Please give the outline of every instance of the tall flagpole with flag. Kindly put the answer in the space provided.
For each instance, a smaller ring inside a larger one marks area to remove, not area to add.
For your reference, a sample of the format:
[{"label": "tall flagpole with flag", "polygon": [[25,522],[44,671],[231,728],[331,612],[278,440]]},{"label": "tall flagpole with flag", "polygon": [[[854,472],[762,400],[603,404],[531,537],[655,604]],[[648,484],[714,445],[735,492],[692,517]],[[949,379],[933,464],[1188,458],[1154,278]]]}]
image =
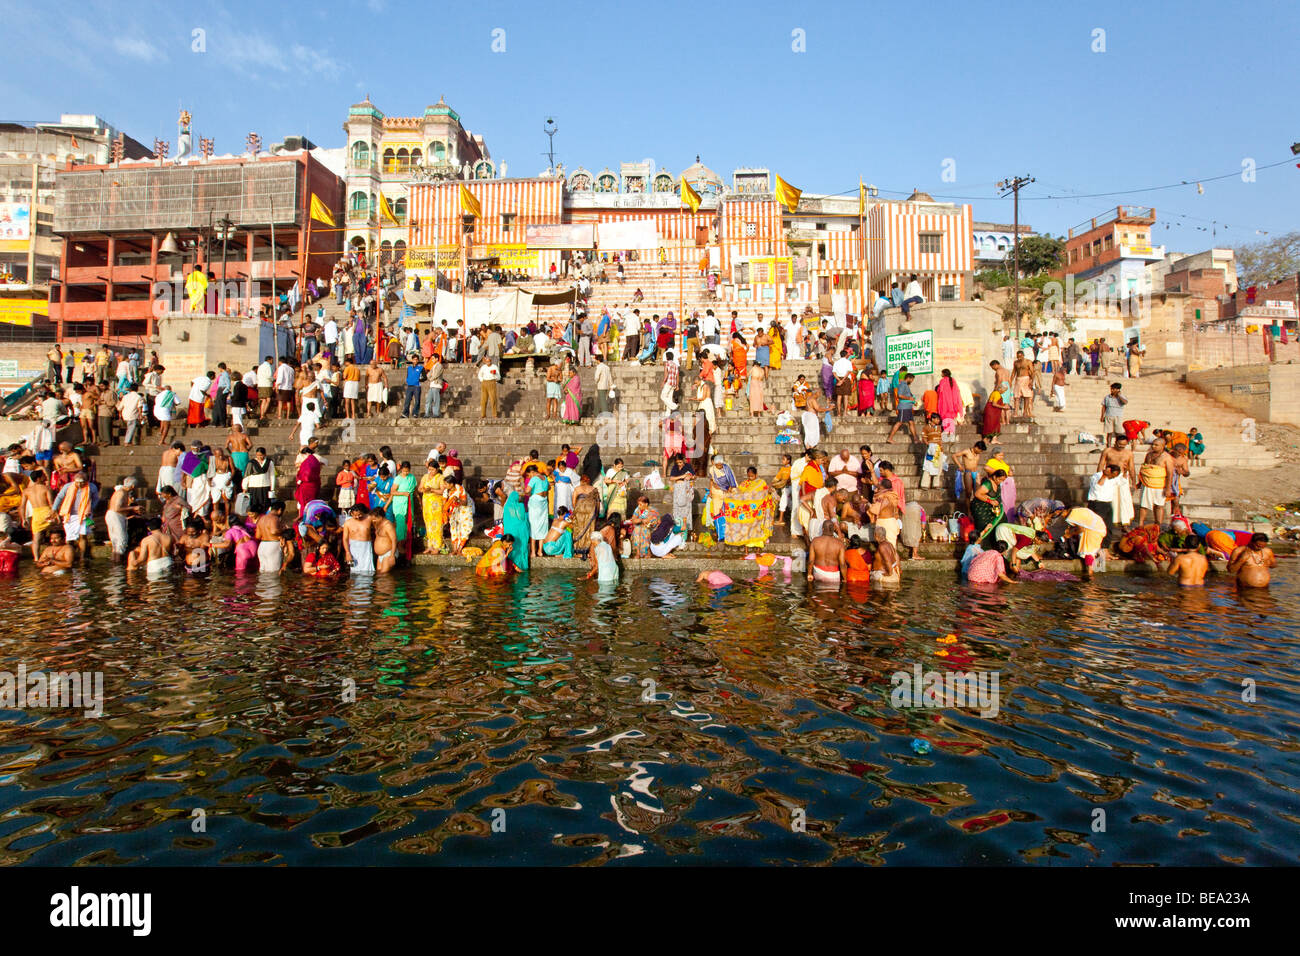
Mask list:
[{"label": "tall flagpole with flag", "polygon": [[[677,321],[677,328],[684,330],[686,321],[684,314],[684,246],[686,227],[686,218],[683,212],[681,220],[679,243],[679,313]],[[689,208],[692,214],[697,213],[701,203],[701,195],[682,177],[680,181],[680,198],[682,203]]]},{"label": "tall flagpole with flag", "polygon": [[[781,177],[776,174],[776,198],[792,216],[797,210],[798,203],[803,191],[792,186]],[[774,256],[772,261],[773,279],[776,289],[776,307],[779,314],[781,298],[781,285],[776,281],[778,277],[778,266],[775,254],[779,245],[780,235],[773,247]]]},{"label": "tall flagpole with flag", "polygon": [[[466,311],[468,246],[466,229],[462,228],[460,237],[461,247],[461,281],[462,327],[461,343],[463,360],[468,361],[468,335]],[[462,182],[459,186],[459,207],[475,221],[481,216],[481,207],[479,201]]]},{"label": "tall flagpole with flag", "polygon": [[860,249],[859,288],[860,300],[859,323],[860,330],[864,328],[866,320],[865,262],[866,256],[865,213],[866,188],[860,177],[859,190],[859,243]]}]

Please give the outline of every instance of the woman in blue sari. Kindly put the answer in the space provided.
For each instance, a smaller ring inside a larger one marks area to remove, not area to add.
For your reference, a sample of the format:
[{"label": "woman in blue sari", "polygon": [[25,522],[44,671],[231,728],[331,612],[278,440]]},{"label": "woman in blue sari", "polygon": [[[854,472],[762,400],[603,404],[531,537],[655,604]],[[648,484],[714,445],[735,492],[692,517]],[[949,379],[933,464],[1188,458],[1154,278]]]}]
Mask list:
[{"label": "woman in blue sari", "polygon": [[528,517],[528,513],[518,492],[511,490],[504,505],[502,524],[503,534],[511,536],[515,542],[510,555],[510,560],[519,571],[527,571],[529,566],[529,551],[530,527]]},{"label": "woman in blue sari", "polygon": [[392,490],[394,478],[388,471],[387,465],[380,465],[373,482],[371,493],[373,502],[377,497],[377,505],[384,507],[388,520],[395,520],[392,504]]},{"label": "woman in blue sari", "polygon": [[539,474],[535,465],[530,465],[525,472],[525,489],[529,495],[527,506],[529,530],[529,548],[532,556],[541,556],[541,543],[549,531],[550,523],[549,500],[549,482]]},{"label": "woman in blue sari", "polygon": [[373,357],[367,337],[367,327],[365,322],[359,320],[354,324],[353,338],[355,361],[358,366],[364,366],[369,364]]}]

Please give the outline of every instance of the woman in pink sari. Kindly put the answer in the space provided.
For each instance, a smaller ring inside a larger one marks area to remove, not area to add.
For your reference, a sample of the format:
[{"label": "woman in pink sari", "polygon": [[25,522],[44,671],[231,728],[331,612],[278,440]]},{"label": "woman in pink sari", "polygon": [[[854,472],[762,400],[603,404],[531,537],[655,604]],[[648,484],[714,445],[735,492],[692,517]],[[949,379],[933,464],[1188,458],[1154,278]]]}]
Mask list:
[{"label": "woman in pink sari", "polygon": [[938,397],[938,410],[942,423],[943,437],[946,439],[955,437],[957,423],[961,420],[964,413],[964,405],[958,384],[952,376],[949,369],[943,369],[936,390]]},{"label": "woman in pink sari", "polygon": [[301,452],[305,456],[299,467],[297,473],[297,485],[295,491],[295,498],[301,515],[308,502],[319,497],[320,489],[321,459],[304,447]]},{"label": "woman in pink sari", "polygon": [[580,419],[582,398],[581,393],[581,385],[577,369],[571,364],[566,363],[569,376],[563,389],[564,399],[561,414],[561,418],[564,422],[574,424],[578,423]]}]

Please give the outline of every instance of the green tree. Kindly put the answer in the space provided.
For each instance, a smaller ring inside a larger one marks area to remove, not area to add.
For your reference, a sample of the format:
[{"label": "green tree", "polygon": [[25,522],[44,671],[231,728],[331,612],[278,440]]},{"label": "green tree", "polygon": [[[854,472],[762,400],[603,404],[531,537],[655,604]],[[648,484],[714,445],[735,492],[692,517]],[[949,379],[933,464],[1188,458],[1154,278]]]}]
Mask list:
[{"label": "green tree", "polygon": [[1264,283],[1300,273],[1300,232],[1291,232],[1276,238],[1240,246],[1235,249],[1235,254],[1239,285],[1245,287]]},{"label": "green tree", "polygon": [[[1019,268],[1022,276],[1032,276],[1055,269],[1060,265],[1065,246],[1064,240],[1047,235],[1022,237],[1019,243]],[[1014,250],[1009,250],[1005,256],[1009,273],[1014,271],[1015,257]]]}]

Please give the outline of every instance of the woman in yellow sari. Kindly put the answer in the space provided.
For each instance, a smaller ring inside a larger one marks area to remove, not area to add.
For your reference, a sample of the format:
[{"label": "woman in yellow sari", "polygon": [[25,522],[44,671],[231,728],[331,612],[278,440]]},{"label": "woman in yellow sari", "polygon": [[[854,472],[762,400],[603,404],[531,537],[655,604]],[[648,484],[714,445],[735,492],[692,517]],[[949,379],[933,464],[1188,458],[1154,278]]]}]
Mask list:
[{"label": "woman in yellow sari", "polygon": [[443,527],[446,521],[445,510],[445,500],[446,482],[435,461],[431,459],[427,464],[428,471],[421,479],[417,489],[420,495],[425,533],[425,554],[439,554],[443,547]]},{"label": "woman in yellow sari", "polygon": [[771,327],[770,334],[772,341],[769,354],[770,370],[780,370],[782,366],[784,343],[784,335],[778,323],[773,322]]}]

